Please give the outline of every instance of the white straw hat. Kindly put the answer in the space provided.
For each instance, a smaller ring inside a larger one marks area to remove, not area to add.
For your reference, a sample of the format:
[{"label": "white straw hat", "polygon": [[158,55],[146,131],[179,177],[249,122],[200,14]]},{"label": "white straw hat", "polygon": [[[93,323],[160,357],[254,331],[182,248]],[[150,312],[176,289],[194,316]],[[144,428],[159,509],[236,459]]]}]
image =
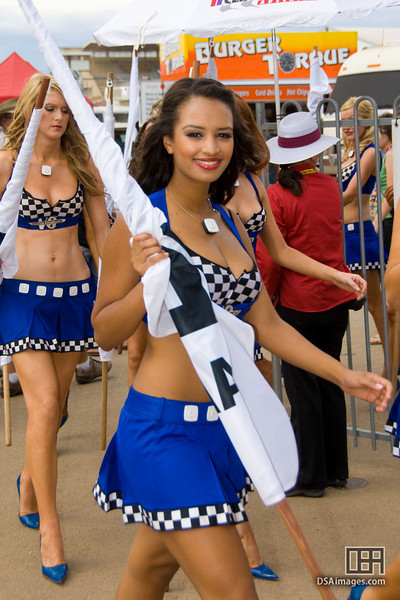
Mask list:
[{"label": "white straw hat", "polygon": [[319,154],[339,141],[337,137],[322,135],[318,126],[309,112],[296,112],[288,115],[282,119],[279,128],[279,135],[267,141],[267,145],[270,151],[270,162],[276,164],[291,164],[303,161]]}]

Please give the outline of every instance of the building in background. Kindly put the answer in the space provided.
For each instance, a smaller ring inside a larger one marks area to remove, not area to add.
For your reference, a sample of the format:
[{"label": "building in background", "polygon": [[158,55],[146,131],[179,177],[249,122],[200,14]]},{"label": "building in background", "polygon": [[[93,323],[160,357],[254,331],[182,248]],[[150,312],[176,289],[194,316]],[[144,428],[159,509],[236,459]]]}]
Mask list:
[{"label": "building in background", "polygon": [[[126,128],[128,119],[130,76],[132,60],[132,49],[125,46],[121,47],[112,47],[100,46],[94,42],[90,42],[83,48],[61,48],[62,53],[75,76],[83,93],[92,103],[95,114],[102,120],[105,109],[105,91],[108,72],[113,72],[114,85],[113,92],[115,124],[116,131],[122,133]],[[146,83],[157,82],[160,87],[160,74],[159,49],[158,45],[149,44],[139,50],[139,71],[141,84]]]},{"label": "building in background", "polygon": [[[275,121],[275,99],[272,45],[272,34],[234,34],[215,37],[214,49],[219,80],[239,94],[256,109],[262,108],[262,120]],[[353,31],[339,32],[319,32],[285,33],[277,34],[278,69],[281,103],[292,100],[306,105],[309,83],[310,54],[317,45],[321,65],[324,69],[333,88],[340,68],[347,58],[357,51],[357,33]],[[114,79],[114,110],[117,130],[123,131],[126,127],[129,103],[129,85],[132,55],[132,49],[128,47],[105,47],[92,42],[82,48],[60,48],[76,77],[85,96],[93,103],[94,110],[101,120],[105,109],[104,95],[108,71],[112,72]],[[153,103],[162,96],[168,86],[178,79],[188,76],[195,60],[200,61],[200,77],[206,72],[208,63],[208,40],[182,34],[176,44],[146,45],[139,52],[139,66],[141,123],[148,118]]]}]

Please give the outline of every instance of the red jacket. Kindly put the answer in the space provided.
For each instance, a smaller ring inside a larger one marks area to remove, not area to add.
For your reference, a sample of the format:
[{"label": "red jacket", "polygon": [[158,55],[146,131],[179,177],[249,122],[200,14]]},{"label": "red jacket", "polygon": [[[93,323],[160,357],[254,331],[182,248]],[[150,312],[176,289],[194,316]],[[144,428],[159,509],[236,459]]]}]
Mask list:
[{"label": "red jacket", "polygon": [[[316,172],[303,175],[302,185],[303,193],[299,198],[276,183],[267,188],[267,193],[276,222],[287,244],[316,260],[341,271],[350,272],[343,260],[341,200],[337,182],[330,176]],[[305,312],[321,312],[355,298],[354,294],[341,289],[329,282],[309,277],[281,267],[273,262],[259,238],[257,245],[257,262],[266,287],[270,295],[284,307]],[[307,166],[303,163],[300,168],[304,170]]]}]

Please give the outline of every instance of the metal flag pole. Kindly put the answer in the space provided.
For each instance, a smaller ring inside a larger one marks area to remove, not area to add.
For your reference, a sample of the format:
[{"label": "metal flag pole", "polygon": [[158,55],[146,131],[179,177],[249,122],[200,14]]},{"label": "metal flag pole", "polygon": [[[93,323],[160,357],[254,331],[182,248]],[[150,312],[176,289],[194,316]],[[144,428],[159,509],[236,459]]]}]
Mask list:
[{"label": "metal flag pole", "polygon": [[272,46],[274,78],[275,103],[276,117],[277,132],[278,134],[280,119],[281,121],[280,95],[279,81],[278,70],[278,61],[276,40],[276,36],[275,29],[272,29]]}]

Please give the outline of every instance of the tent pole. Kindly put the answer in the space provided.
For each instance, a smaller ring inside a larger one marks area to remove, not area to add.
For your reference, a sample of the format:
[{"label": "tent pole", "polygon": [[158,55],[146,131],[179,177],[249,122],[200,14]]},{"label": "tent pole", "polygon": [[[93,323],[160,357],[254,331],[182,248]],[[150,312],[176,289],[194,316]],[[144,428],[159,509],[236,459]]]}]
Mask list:
[{"label": "tent pole", "polygon": [[277,127],[277,133],[279,129],[279,123],[281,118],[280,109],[280,92],[279,87],[278,64],[278,60],[276,42],[276,36],[275,29],[272,29],[272,43],[273,65],[274,84],[275,98],[276,121]]}]

